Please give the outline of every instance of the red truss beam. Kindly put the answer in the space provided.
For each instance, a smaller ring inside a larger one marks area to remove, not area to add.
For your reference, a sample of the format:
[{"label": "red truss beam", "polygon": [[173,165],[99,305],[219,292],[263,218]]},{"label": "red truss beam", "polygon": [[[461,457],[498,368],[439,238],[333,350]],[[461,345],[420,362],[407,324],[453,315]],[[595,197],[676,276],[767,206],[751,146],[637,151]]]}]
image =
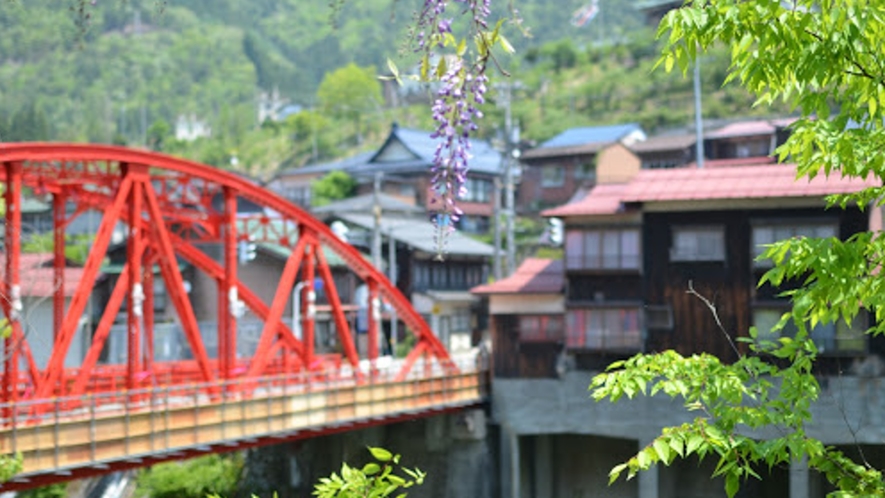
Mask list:
[{"label": "red truss beam", "polygon": [[[159,264],[160,272],[195,359],[179,365],[192,373],[179,378],[210,380],[244,375],[236,366],[248,365],[245,375],[260,375],[278,368],[276,354],[297,358],[291,368],[310,368],[314,359],[315,296],[312,285],[301,295],[303,343],[280,320],[297,279],[311,283],[316,276],[322,279],[344,355],[353,368],[359,365],[360,354],[356,349],[324,251],[331,250],[344,260],[349,269],[370,286],[372,307],[371,346],[363,355],[372,360],[378,356],[381,300],[395,309],[400,320],[416,335],[417,343],[399,376],[404,376],[422,355],[454,370],[446,350],[403,294],[358,253],[305,211],[261,187],[231,173],[200,164],[151,152],[104,145],[30,143],[0,144],[0,181],[56,195],[53,211],[60,227],[62,209],[73,203],[78,214],[90,208],[104,212],[93,247],[83,269],[84,274],[65,311],[62,292],[54,297],[57,335],[46,369],[39,373],[29,357],[30,386],[22,384],[14,362],[6,362],[2,387],[2,399],[11,399],[29,389],[30,397],[43,398],[59,394],[88,392],[97,371],[97,360],[123,299],[129,294],[129,350],[124,386],[138,387],[135,376],[154,375],[152,343],[153,318],[153,260]],[[120,221],[130,225],[127,264],[105,310],[80,370],[65,372],[64,362],[107,250],[114,227]],[[237,273],[236,240],[245,233],[256,242],[271,242],[293,250],[274,292],[273,302],[266,303],[240,281]],[[180,256],[217,281],[218,289],[219,358],[208,358],[177,262]],[[241,301],[266,323],[257,352],[250,359],[236,359],[236,318]],[[10,297],[18,279],[18,240],[6,238],[7,270],[0,287],[0,293]],[[267,215],[237,217],[237,200],[245,199],[279,216],[272,219]],[[218,243],[223,248],[221,261],[215,261],[189,242],[193,241]],[[3,346],[28,356],[25,338],[16,332]],[[56,268],[63,252],[63,232],[57,230]],[[21,226],[13,213],[7,212],[7,230]],[[7,188],[7,204],[14,205],[16,188]],[[174,366],[163,368],[171,372],[183,371]],[[12,306],[0,304],[5,311],[12,312]]]}]

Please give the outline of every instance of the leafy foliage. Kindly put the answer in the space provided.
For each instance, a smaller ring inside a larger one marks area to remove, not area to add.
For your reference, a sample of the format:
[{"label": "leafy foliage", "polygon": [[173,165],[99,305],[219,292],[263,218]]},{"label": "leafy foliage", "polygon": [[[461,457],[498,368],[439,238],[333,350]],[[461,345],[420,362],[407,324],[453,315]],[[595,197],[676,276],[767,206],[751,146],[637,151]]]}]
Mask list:
[{"label": "leafy foliage", "polygon": [[238,454],[222,456],[213,454],[187,461],[162,463],[141,471],[138,475],[136,495],[148,498],[204,498],[208,495],[213,494],[224,496],[233,496],[243,468],[242,456]]},{"label": "leafy foliage", "polygon": [[[791,320],[797,331],[795,336],[769,341],[752,329],[747,340],[751,353],[728,365],[707,354],[685,358],[671,351],[653,355],[642,355],[615,364],[592,381],[593,398],[617,401],[620,397],[660,393],[681,398],[686,409],[700,413],[691,423],[669,428],[633,458],[612,470],[612,481],[626,471],[628,477],[657,463],[668,464],[678,456],[715,454],[720,459],[715,474],[724,476],[727,495],[734,496],[744,478],[760,476],[753,470],[759,465],[779,465],[806,458],[809,466],[825,475],[842,496],[882,496],[885,492],[882,474],[807,436],[806,426],[811,420],[810,406],[821,390],[813,374],[817,350],[808,332],[820,323],[850,322],[863,307],[875,312],[878,324],[869,333],[883,332],[882,268],[885,242],[881,233],[863,233],[846,240],[796,238],[775,243],[762,256],[776,264],[759,282],[779,287],[789,282],[802,284],[784,293],[794,305],[774,329],[779,331]],[[885,40],[885,1],[793,1],[698,1],[665,16],[658,33],[666,39],[660,63],[668,70],[677,66],[685,73],[698,55],[722,42],[731,49],[730,76],[756,96],[759,107],[781,102],[802,113],[789,140],[779,149],[780,159],[795,161],[800,176],[837,175],[885,180],[885,124],[882,113],[885,102],[885,78],[881,48]],[[860,193],[830,198],[834,206],[881,204],[882,187],[871,187]],[[761,429],[774,430],[775,437],[766,437]]]},{"label": "leafy foliage", "polygon": [[355,131],[359,143],[361,139],[360,121],[362,116],[380,110],[382,102],[382,91],[380,82],[375,73],[375,67],[362,68],[352,63],[326,74],[317,91],[317,97],[322,109],[336,117],[354,122]]},{"label": "leafy foliage", "polygon": [[64,498],[68,496],[66,483],[57,483],[46,486],[21,491],[16,494],[17,498]]},{"label": "leafy foliage", "polygon": [[[23,460],[21,454],[15,455],[0,455],[0,483],[5,482],[23,470]],[[0,323],[0,337],[8,337],[11,332],[11,330],[6,319],[2,319],[2,323]]]},{"label": "leafy foliage", "polygon": [[[329,478],[322,478],[315,486],[313,495],[322,498],[384,498],[399,492],[397,498],[405,497],[406,493],[400,491],[422,484],[426,474],[418,469],[411,469],[401,466],[397,469],[401,456],[379,447],[368,447],[369,451],[375,461],[367,463],[361,468],[351,467],[346,463],[342,464],[340,474],[334,472]],[[408,477],[402,477],[396,474],[398,469]]]},{"label": "leafy foliage", "polygon": [[340,200],[350,197],[353,193],[357,185],[357,181],[344,171],[336,170],[327,174],[320,179],[313,182],[311,186],[312,190],[312,202],[314,206],[321,206],[336,200]]}]

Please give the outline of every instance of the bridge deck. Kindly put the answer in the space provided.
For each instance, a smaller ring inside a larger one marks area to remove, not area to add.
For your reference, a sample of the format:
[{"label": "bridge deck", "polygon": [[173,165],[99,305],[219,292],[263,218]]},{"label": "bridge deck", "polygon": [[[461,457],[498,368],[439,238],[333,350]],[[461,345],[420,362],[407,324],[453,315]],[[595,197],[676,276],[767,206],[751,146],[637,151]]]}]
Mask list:
[{"label": "bridge deck", "polygon": [[26,403],[18,403],[0,434],[0,454],[20,453],[24,460],[23,472],[0,488],[4,491],[106,472],[112,470],[153,464],[160,461],[191,456],[204,452],[220,452],[379,424],[441,412],[481,403],[486,396],[485,369],[472,360],[461,362],[457,375],[417,368],[410,378],[396,383],[392,374],[381,372],[361,383],[348,379],[313,382],[301,375],[283,376],[252,381],[252,385],[218,383],[218,394],[207,394],[206,385],[178,386],[117,394],[118,403],[107,403],[96,395],[72,399],[58,398],[52,402],[51,410],[41,414]]}]

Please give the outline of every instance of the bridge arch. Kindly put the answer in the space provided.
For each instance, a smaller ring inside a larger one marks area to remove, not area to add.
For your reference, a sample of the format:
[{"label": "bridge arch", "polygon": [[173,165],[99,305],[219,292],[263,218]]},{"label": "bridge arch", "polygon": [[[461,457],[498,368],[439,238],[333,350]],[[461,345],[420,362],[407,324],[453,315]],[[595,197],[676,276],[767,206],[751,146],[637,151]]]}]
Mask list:
[{"label": "bridge arch", "polygon": [[[280,320],[299,274],[302,281],[323,280],[341,351],[338,359],[357,377],[371,374],[378,355],[382,300],[391,306],[416,339],[398,374],[404,378],[420,358],[436,362],[445,369],[455,369],[446,350],[402,293],[355,250],[308,213],[279,196],[235,174],[198,163],[148,151],[106,145],[43,143],[0,143],[0,179],[4,186],[6,233],[3,252],[5,256],[0,291],[0,308],[9,320],[11,334],[5,339],[1,402],[71,396],[103,389],[97,362],[113,322],[125,300],[127,320],[127,363],[116,370],[104,368],[102,375],[123,376],[126,390],[147,386],[163,372],[165,382],[213,382],[241,378],[254,378],[286,370],[326,370],[333,359],[314,350],[315,292],[308,290],[302,294],[302,341]],[[21,324],[21,206],[23,189],[52,197],[54,225],[53,346],[45,369],[36,364]],[[65,360],[118,223],[127,226],[126,261],[79,368],[65,368]],[[152,296],[153,266],[157,265],[194,360],[168,365],[153,361],[153,315]],[[238,278],[237,245],[251,242],[276,244],[291,250],[269,304]],[[340,257],[369,290],[368,351],[358,352],[323,247]],[[217,356],[209,357],[177,261],[186,261],[216,281],[219,296],[217,308]],[[65,226],[88,209],[104,212],[71,302],[65,305]],[[237,358],[237,318],[241,307],[248,308],[264,322],[255,353],[247,358]],[[261,207],[264,212],[242,215],[237,209],[241,199]],[[221,247],[221,257],[212,258],[199,247],[207,242]]]}]

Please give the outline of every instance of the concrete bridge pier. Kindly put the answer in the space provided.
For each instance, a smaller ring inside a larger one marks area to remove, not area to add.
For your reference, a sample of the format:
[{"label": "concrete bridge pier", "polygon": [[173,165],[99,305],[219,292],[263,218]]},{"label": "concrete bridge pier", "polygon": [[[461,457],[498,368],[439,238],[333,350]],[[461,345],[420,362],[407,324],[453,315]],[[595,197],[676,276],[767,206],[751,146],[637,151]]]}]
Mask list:
[{"label": "concrete bridge pier", "polygon": [[352,466],[360,466],[372,459],[365,447],[380,446],[402,455],[402,463],[409,468],[418,468],[427,473],[424,485],[409,490],[409,497],[448,498],[492,498],[496,496],[494,487],[495,467],[484,411],[480,409],[472,409],[405,422],[317,437],[298,442],[252,449],[247,454],[244,490],[264,496],[276,491],[280,498],[309,496],[317,479],[339,471],[343,461]]}]

